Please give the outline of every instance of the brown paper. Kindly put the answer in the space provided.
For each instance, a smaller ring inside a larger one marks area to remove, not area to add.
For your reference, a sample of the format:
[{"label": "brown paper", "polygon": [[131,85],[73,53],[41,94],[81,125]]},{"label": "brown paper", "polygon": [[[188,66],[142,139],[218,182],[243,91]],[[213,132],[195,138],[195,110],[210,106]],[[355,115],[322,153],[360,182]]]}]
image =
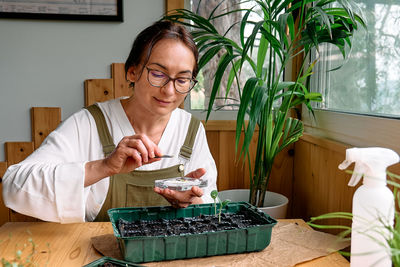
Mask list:
[{"label": "brown paper", "polygon": [[107,234],[105,235],[97,236],[91,238],[91,241],[95,249],[101,253],[104,256],[112,257],[113,258],[122,260],[123,258],[120,250],[118,244],[116,237],[112,234]]},{"label": "brown paper", "polygon": [[[305,228],[294,223],[279,222],[272,230],[271,243],[264,251],[240,254],[234,254],[210,257],[188,259],[182,260],[168,261],[149,263],[145,263],[146,266],[239,266],[263,266],[267,267],[286,266],[293,266],[299,263],[307,261],[327,255],[334,251],[340,250],[348,246],[350,242],[338,242],[336,236]],[[105,256],[121,259],[121,256],[116,239],[113,235],[105,235],[92,238],[93,246],[101,253]]]}]

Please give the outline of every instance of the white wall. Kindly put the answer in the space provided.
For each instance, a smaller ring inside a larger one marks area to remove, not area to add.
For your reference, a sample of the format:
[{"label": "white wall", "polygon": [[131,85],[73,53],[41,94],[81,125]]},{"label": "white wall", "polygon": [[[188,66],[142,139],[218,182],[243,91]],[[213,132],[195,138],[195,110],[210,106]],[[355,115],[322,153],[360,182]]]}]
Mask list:
[{"label": "white wall", "polygon": [[13,141],[31,141],[30,114],[30,107],[61,107],[63,120],[84,106],[84,79],[110,78],[110,64],[114,62],[125,62],[135,37],[140,31],[163,16],[165,8],[165,0],[124,0],[124,22],[43,21],[39,20],[0,19],[0,161],[4,161],[4,142]]}]

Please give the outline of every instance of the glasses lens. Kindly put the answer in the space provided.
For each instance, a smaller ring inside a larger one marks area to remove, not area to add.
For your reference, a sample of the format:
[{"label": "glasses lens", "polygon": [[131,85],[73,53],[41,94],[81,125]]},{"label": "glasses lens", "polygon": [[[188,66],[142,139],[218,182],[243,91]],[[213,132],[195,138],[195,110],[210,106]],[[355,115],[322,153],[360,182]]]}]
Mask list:
[{"label": "glasses lens", "polygon": [[177,78],[175,81],[175,86],[176,90],[180,92],[185,93],[191,90],[193,86],[192,83],[194,82],[189,78]]},{"label": "glasses lens", "polygon": [[[149,83],[153,86],[160,87],[162,87],[168,83],[171,79],[170,77],[164,73],[160,71],[147,68],[148,72],[148,79]],[[179,78],[173,79],[174,83],[175,90],[181,93],[186,93],[190,91],[195,85],[197,81],[193,79],[189,78],[181,77],[177,77]]]},{"label": "glasses lens", "polygon": [[155,70],[149,70],[149,73],[148,78],[150,83],[154,86],[163,86],[168,80],[168,76],[162,72]]}]

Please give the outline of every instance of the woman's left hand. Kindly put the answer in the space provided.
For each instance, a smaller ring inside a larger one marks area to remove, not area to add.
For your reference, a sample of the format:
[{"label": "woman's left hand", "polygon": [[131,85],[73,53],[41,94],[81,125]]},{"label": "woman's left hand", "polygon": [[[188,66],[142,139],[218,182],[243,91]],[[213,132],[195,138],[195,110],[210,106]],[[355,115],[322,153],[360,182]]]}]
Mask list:
[{"label": "woman's left hand", "polygon": [[[175,208],[185,208],[192,204],[202,204],[203,202],[201,198],[203,194],[203,190],[196,186],[192,186],[191,190],[184,191],[180,191],[172,190],[167,188],[163,189],[156,187],[154,189],[155,192],[161,195]],[[206,172],[204,168],[200,168],[184,176],[186,177],[195,178],[201,178]]]}]

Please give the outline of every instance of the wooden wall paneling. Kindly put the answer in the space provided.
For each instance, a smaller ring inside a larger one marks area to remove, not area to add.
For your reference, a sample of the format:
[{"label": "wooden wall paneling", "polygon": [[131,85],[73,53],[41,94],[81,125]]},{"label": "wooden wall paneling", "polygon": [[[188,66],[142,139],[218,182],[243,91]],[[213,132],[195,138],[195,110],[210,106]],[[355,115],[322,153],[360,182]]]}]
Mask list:
[{"label": "wooden wall paneling", "polygon": [[32,142],[5,142],[5,151],[6,159],[8,166],[18,163],[22,161],[34,151],[34,143]]},{"label": "wooden wall paneling", "polygon": [[85,106],[89,106],[97,102],[101,102],[115,98],[114,97],[113,80],[111,79],[89,79],[85,81],[84,85],[85,89]]},{"label": "wooden wall paneling", "polygon": [[61,108],[57,107],[31,107],[31,119],[32,139],[34,143],[34,148],[37,149],[43,141],[48,135],[51,132],[60,124],[61,120]]},{"label": "wooden wall paneling", "polygon": [[219,190],[236,189],[243,188],[244,184],[244,165],[238,161],[235,152],[235,147],[234,143],[235,137],[235,131],[221,131],[219,138],[219,166],[220,178],[218,182],[218,186]]},{"label": "wooden wall paneling", "polygon": [[301,139],[295,143],[294,170],[292,200],[289,204],[291,208],[293,217],[303,218],[307,217],[307,204],[309,201],[310,196],[310,192],[308,192],[308,188],[313,184],[312,177],[313,175],[311,165],[306,163],[311,161],[311,150],[312,146],[306,142]]},{"label": "wooden wall paneling", "polygon": [[184,0],[166,0],[166,10],[167,12],[172,10],[175,9],[183,9],[184,7]]},{"label": "wooden wall paneling", "polygon": [[[248,166],[247,158],[244,163],[243,160],[236,158],[239,156],[235,154],[235,143],[236,121],[230,120],[216,120],[205,122],[205,127],[209,146],[217,165],[218,173],[218,190],[224,190],[242,188],[249,188],[250,184]],[[254,163],[254,158],[256,147],[256,142],[258,135],[258,130],[256,130],[250,147],[250,151],[252,164]],[[239,147],[240,149],[241,144],[240,142]]]},{"label": "wooden wall paneling", "polygon": [[4,204],[2,194],[2,178],[7,168],[7,162],[0,162],[0,225],[1,227],[4,223],[9,221],[9,210]]},{"label": "wooden wall paneling", "polygon": [[[252,170],[251,170],[253,173],[254,169],[254,164],[256,155],[257,145],[257,141],[259,132],[257,131],[255,131],[249,150],[250,160],[250,162]],[[244,174],[243,188],[249,189],[250,187],[250,179],[249,164],[248,159],[245,159]],[[241,144],[242,143],[238,144],[241,145]],[[243,159],[244,158],[240,159],[243,160]]]},{"label": "wooden wall paneling", "polygon": [[[292,196],[293,178],[294,154],[294,146],[293,144],[281,151],[275,158],[271,173],[271,177],[268,186],[268,190],[279,193],[284,195],[291,201]],[[290,214],[289,210],[287,214]]]},{"label": "wooden wall paneling", "polygon": [[114,98],[118,98],[122,96],[131,96],[132,92],[132,88],[129,86],[129,82],[126,79],[125,74],[124,63],[112,63],[111,66],[111,71],[113,83],[114,93]]},{"label": "wooden wall paneling", "polygon": [[236,121],[232,120],[212,120],[205,122],[204,120],[203,123],[205,126],[206,131],[218,131],[216,132],[223,131],[235,131],[236,129]]},{"label": "wooden wall paneling", "polygon": [[[5,145],[5,151],[7,163],[8,166],[18,163],[23,160],[28,156],[34,151],[34,142],[6,142]],[[13,222],[30,221],[38,221],[38,219],[20,214],[10,209],[9,216],[9,220]]]},{"label": "wooden wall paneling", "polygon": [[388,171],[389,171],[397,175],[400,175],[400,163],[396,163],[398,164],[393,165],[389,167],[388,166]]},{"label": "wooden wall paneling", "polygon": [[[342,144],[324,140],[317,138],[310,138],[309,136],[299,140],[295,145],[294,170],[293,199],[291,205],[292,217],[301,218],[307,221],[312,217],[331,212],[341,211],[346,212],[351,212],[352,197],[357,187],[353,188],[347,185],[351,175],[338,169],[338,165],[345,159],[345,150],[347,146]],[[341,220],[326,220],[320,222],[323,224],[335,224],[350,225],[351,221]],[[338,230],[327,230],[327,232],[338,233]],[[353,165],[348,169],[352,169]]]},{"label": "wooden wall paneling", "polygon": [[220,179],[223,179],[219,171],[219,132],[217,131],[206,131],[206,135],[209,148],[212,155],[214,159],[217,169],[218,174],[217,179],[217,189],[220,190],[218,186],[218,183]]}]

